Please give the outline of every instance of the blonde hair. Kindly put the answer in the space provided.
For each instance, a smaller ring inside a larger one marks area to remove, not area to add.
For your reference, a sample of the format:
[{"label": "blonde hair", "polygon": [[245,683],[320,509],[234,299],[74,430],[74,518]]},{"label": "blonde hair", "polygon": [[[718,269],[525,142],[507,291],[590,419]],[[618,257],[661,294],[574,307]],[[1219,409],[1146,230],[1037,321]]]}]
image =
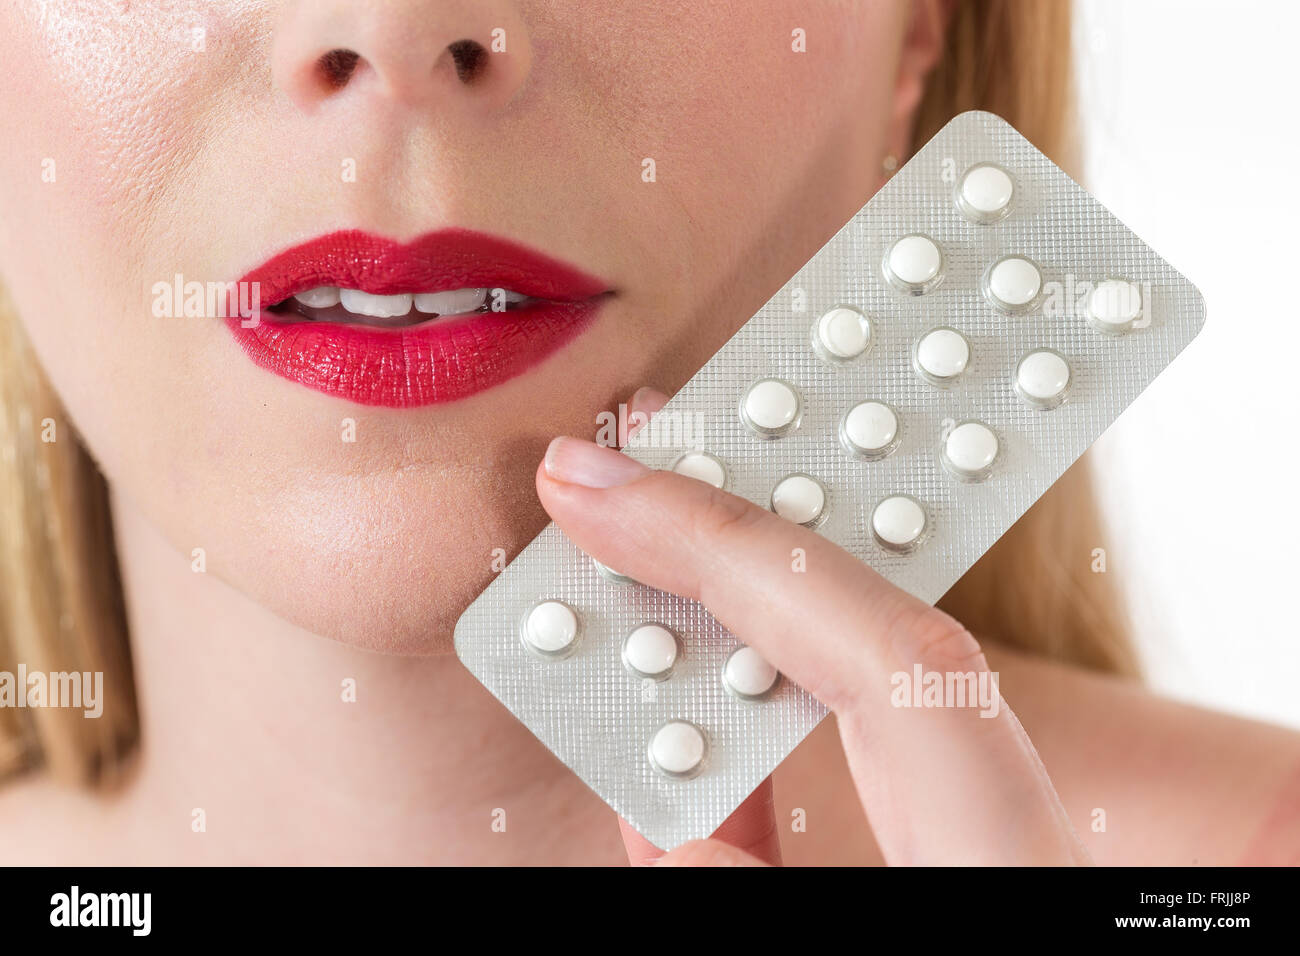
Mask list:
[{"label": "blonde hair", "polygon": [[124,609],[105,481],[78,438],[36,360],[7,295],[0,288],[0,671],[16,672],[20,661],[31,672],[102,672],[102,717],[90,721],[76,708],[0,708],[0,777],[43,765],[59,779],[89,785],[111,783],[138,740],[138,724]]},{"label": "blonde hair", "polygon": [[[10,303],[0,291],[0,671],[15,672],[20,661],[31,671],[101,671],[104,675],[104,716],[88,721],[76,710],[52,708],[0,708],[0,777],[42,766],[59,779],[98,786],[118,777],[139,733],[125,616],[104,479],[80,441],[38,365]],[[1026,649],[1096,669],[1132,673],[1137,669],[1108,576],[1090,570],[1092,550],[1105,544],[1087,471],[1077,464],[953,589],[940,604],[975,632]],[[919,106],[914,141],[923,142],[955,113],[974,108],[988,109],[1005,117],[1044,151],[1069,165],[1069,3],[1046,0],[968,0],[953,7],[944,52]]]}]

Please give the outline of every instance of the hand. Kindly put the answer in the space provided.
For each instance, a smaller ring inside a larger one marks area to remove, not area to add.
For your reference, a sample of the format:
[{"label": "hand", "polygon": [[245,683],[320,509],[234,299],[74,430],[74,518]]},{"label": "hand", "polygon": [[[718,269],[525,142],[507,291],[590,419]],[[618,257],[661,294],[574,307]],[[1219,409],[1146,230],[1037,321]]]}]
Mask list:
[{"label": "hand", "polygon": [[[581,550],[643,583],[701,602],[724,626],[835,712],[855,786],[887,864],[1059,865],[1089,862],[1029,738],[998,694],[995,716],[982,716],[978,707],[903,708],[891,705],[891,676],[920,665],[925,672],[988,672],[977,640],[955,620],[885,581],[861,561],[810,530],[698,480],[651,469],[616,450],[564,436],[552,441],[535,479],[542,504]],[[660,862],[757,864],[779,861],[769,782],[763,784],[710,840],[687,843]],[[624,824],[626,841],[633,863],[652,860],[658,852]],[[633,409],[651,415],[667,399],[644,388],[633,397]],[[792,551],[804,549],[806,572],[792,571]]]}]

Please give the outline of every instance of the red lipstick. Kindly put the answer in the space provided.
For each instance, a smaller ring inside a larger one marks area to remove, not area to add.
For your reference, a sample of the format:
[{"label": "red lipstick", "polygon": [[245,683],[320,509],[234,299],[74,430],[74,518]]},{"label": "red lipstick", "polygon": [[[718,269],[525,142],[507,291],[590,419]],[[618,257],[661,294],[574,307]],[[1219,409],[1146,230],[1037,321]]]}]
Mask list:
[{"label": "red lipstick", "polygon": [[240,283],[257,283],[260,302],[273,305],[308,289],[330,286],[378,295],[436,292],[472,288],[508,289],[529,299],[521,308],[433,318],[407,328],[381,328],[327,321],[294,321],[292,316],[263,307],[254,321],[241,319],[237,309],[228,309],[227,325],[248,356],[262,368],[313,389],[364,405],[409,408],[457,400],[493,387],[520,374],[566,344],[590,323],[609,289],[606,283],[566,264],[507,240],[467,230],[441,230],[404,244],[356,230],[337,232],[283,251],[245,275]]}]

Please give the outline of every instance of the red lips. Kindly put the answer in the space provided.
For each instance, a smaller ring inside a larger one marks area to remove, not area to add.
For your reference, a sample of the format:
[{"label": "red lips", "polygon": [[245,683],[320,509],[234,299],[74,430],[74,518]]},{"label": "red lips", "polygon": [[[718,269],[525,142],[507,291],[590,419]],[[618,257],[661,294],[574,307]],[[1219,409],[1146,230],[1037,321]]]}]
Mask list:
[{"label": "red lips", "polygon": [[[256,325],[248,328],[231,308],[227,325],[250,358],[259,366],[305,386],[361,404],[405,408],[452,401],[486,390],[523,372],[573,339],[592,319],[609,286],[579,270],[510,241],[466,230],[443,230],[403,244],[359,231],[337,232],[284,251],[243,277],[241,283],[257,283],[263,307]],[[541,300],[516,310],[439,318],[410,329],[383,329],[327,322],[288,322],[265,308],[296,293],[319,286],[334,286],[378,294],[433,292],[465,288],[505,288]]]}]

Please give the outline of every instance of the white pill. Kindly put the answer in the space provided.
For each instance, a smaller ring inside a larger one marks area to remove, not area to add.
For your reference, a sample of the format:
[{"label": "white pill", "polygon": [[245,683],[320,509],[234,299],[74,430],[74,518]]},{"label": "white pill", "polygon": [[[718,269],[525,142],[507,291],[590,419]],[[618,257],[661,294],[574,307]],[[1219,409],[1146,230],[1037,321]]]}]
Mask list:
[{"label": "white pill", "polygon": [[897,415],[891,407],[879,401],[867,401],[854,406],[845,416],[840,427],[840,438],[847,451],[855,456],[873,459],[884,457],[896,447],[899,434],[899,424]]},{"label": "white pill", "polygon": [[993,164],[979,164],[969,169],[962,178],[958,193],[958,204],[967,217],[980,222],[988,222],[1003,218],[1009,209],[1014,190],[1013,180],[1006,170]]},{"label": "white pill", "polygon": [[731,653],[724,664],[722,677],[725,687],[738,696],[748,699],[760,698],[769,693],[776,684],[780,673],[750,646],[741,646]]},{"label": "white pill", "polygon": [[710,484],[717,488],[722,488],[726,480],[726,469],[720,459],[710,453],[702,451],[693,451],[682,455],[674,464],[672,469],[675,473],[700,480]]},{"label": "white pill", "polygon": [[969,343],[962,334],[951,328],[936,328],[926,333],[919,342],[916,350],[915,363],[918,370],[924,377],[937,384],[942,384],[956,378],[967,368],[971,352]]},{"label": "white pill", "polygon": [[675,665],[678,655],[678,643],[674,634],[662,625],[650,623],[635,627],[625,639],[622,650],[623,663],[638,677],[661,680],[667,677]]},{"label": "white pill", "polygon": [[926,235],[914,234],[900,238],[890,246],[885,259],[885,273],[890,282],[904,291],[914,294],[918,294],[931,290],[941,277],[943,258],[939,245]]},{"label": "white pill", "polygon": [[897,495],[883,499],[874,509],[871,521],[874,536],[881,545],[891,550],[903,551],[911,549],[918,543],[926,527],[926,513],[920,502],[909,496]]},{"label": "white pill", "polygon": [[1015,381],[1015,391],[1027,403],[1038,408],[1051,408],[1060,404],[1069,388],[1071,377],[1070,367],[1066,359],[1055,351],[1042,349],[1028,353],[1022,358],[1017,367]]},{"label": "white pill", "polygon": [[786,476],[776,486],[771,497],[771,509],[780,516],[796,523],[812,527],[819,523],[826,513],[826,490],[823,484],[809,475],[796,473]]},{"label": "white pill", "polygon": [[539,602],[529,611],[524,622],[523,633],[524,640],[535,650],[546,655],[561,655],[574,646],[578,633],[578,618],[576,612],[565,603],[553,600]]},{"label": "white pill", "polygon": [[682,778],[693,776],[702,769],[707,752],[707,741],[702,730],[688,721],[674,720],[665,724],[654,733],[649,744],[649,756],[653,765],[662,772],[670,776]]},{"label": "white pill", "polygon": [[751,428],[764,437],[779,437],[797,427],[801,407],[798,393],[791,384],[778,379],[770,378],[761,380],[752,385],[746,394],[742,404],[742,417]]},{"label": "white pill", "polygon": [[985,282],[985,290],[991,302],[995,307],[1005,311],[1022,309],[1030,304],[1038,295],[1042,288],[1042,277],[1039,268],[1031,261],[1021,257],[1014,256],[1001,259],[994,263],[988,271]]},{"label": "white pill", "polygon": [[846,307],[836,307],[822,315],[816,326],[816,340],[820,352],[831,359],[850,360],[863,355],[871,344],[872,331],[869,319],[858,310]]},{"label": "white pill", "polygon": [[1142,311],[1142,296],[1140,287],[1135,283],[1117,279],[1111,279],[1099,282],[1088,298],[1088,317],[1095,326],[1104,331],[1121,332],[1129,330]]},{"label": "white pill", "polygon": [[943,460],[948,469],[959,477],[971,480],[981,480],[988,475],[999,450],[999,442],[996,434],[985,424],[974,421],[967,421],[958,425],[950,431],[943,445]]}]

